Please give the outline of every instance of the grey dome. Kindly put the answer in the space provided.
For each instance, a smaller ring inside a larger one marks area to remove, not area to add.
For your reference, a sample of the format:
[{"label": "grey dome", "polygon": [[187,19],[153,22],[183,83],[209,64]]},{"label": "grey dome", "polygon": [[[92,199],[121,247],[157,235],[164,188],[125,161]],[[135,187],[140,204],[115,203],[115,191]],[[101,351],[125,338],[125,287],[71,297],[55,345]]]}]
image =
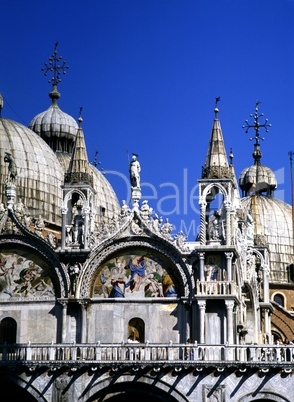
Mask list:
[{"label": "grey dome", "polygon": [[28,127],[45,140],[50,147],[55,151],[60,152],[71,152],[77,135],[78,125],[75,119],[60,109],[57,103],[57,99],[59,98],[60,94],[55,90],[48,95],[52,98],[52,105],[45,111],[40,113],[33,118]]},{"label": "grey dome", "polygon": [[286,203],[280,200],[271,197],[259,195],[246,197],[241,199],[242,206],[252,215],[255,220],[254,232],[255,236],[255,244],[268,245],[270,253],[269,258],[270,258],[271,274],[272,279],[276,279],[274,273],[279,273],[286,269],[288,265],[293,263],[293,241],[292,218],[292,207]]},{"label": "grey dome", "polygon": [[265,166],[259,164],[255,164],[251,166],[244,169],[241,173],[239,177],[239,183],[241,190],[247,192],[253,189],[254,191],[261,192],[270,190],[274,190],[277,186],[277,181],[274,172],[269,168]]},{"label": "grey dome", "polygon": [[63,179],[63,172],[60,164],[55,154],[45,142],[40,137],[27,127],[8,119],[0,118],[0,179],[2,184],[0,190],[0,195],[2,202],[6,203],[5,194],[4,182],[7,175],[7,166],[4,160],[5,152],[9,152],[14,159],[17,169],[17,179],[16,183],[17,199],[21,198],[24,203],[33,217],[41,214],[43,218],[52,223],[61,224],[61,214],[60,207],[62,200],[62,193],[60,185]]}]

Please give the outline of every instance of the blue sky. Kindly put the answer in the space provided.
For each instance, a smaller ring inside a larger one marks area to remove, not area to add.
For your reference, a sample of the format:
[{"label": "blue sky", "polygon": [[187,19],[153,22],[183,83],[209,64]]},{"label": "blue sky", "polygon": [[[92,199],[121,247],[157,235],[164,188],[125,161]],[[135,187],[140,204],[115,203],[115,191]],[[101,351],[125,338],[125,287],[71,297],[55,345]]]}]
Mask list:
[{"label": "blue sky", "polygon": [[256,100],[261,101],[260,110],[272,126],[261,145],[263,165],[271,167],[278,177],[279,185],[276,196],[291,204],[289,151],[293,150],[294,76],[294,1],[285,0],[94,0],[41,1],[3,0],[1,4],[1,42],[0,91],[6,100],[2,115],[27,125],[35,115],[49,107],[51,87],[41,69],[53,52],[55,40],[59,42],[58,50],[70,67],[58,88],[61,95],[59,108],[78,119],[80,105],[83,107],[83,127],[87,145],[89,160],[93,162],[96,148],[101,169],[112,184],[120,201],[128,197],[128,154],[137,153],[142,167],[141,178],[143,196],[159,215],[166,216],[176,226],[175,233],[182,229],[193,239],[198,221],[198,209],[197,195],[197,180],[201,175],[201,168],[204,163],[213,121],[215,97],[220,96],[219,114],[227,151],[233,148],[235,171],[239,175],[243,168],[252,164],[253,145],[242,126],[254,110]]}]

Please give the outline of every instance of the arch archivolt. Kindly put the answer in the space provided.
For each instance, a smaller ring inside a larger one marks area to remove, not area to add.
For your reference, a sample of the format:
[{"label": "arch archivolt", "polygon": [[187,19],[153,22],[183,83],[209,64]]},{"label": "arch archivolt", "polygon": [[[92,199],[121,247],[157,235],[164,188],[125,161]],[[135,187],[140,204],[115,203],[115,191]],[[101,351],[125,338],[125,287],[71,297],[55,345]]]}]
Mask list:
[{"label": "arch archivolt", "polygon": [[[62,265],[57,259],[55,254],[48,248],[35,241],[26,242],[20,236],[8,239],[3,237],[0,241],[0,263],[3,271],[2,280],[7,282],[6,291],[14,292],[14,297],[24,298],[32,297],[36,298],[43,297],[67,297],[68,287],[68,277]],[[47,283],[46,278],[50,278],[52,283]],[[38,282],[41,277],[46,280]],[[53,285],[52,293],[49,287]],[[12,278],[14,285],[10,284]],[[27,291],[25,287],[26,283],[28,286]],[[16,288],[19,281],[19,289]],[[6,270],[9,275],[5,275]],[[32,293],[33,289],[36,292]]]},{"label": "arch archivolt", "polygon": [[77,297],[91,297],[92,293],[92,289],[98,269],[102,264],[115,257],[123,253],[132,253],[132,251],[143,250],[153,253],[168,263],[169,269],[178,282],[181,289],[181,296],[188,297],[192,294],[194,283],[191,267],[185,264],[179,253],[166,245],[155,239],[137,237],[131,240],[129,239],[122,239],[101,249],[97,250],[95,254],[84,267],[77,284]]},{"label": "arch archivolt", "polygon": [[259,402],[265,400],[263,401],[274,402],[290,402],[290,399],[286,398],[279,394],[274,393],[269,391],[265,391],[261,392],[258,392],[256,396],[251,393],[246,395],[241,398],[240,398],[238,402],[252,402],[257,401]]},{"label": "arch archivolt", "polygon": [[224,186],[219,183],[214,182],[206,186],[203,191],[202,195],[203,201],[205,201],[207,197],[207,196],[211,191],[213,188],[217,188],[219,191],[224,197],[224,201],[225,203],[230,201],[228,192],[227,191],[224,187]]},{"label": "arch archivolt", "polygon": [[68,203],[72,198],[73,194],[78,194],[82,200],[84,209],[86,206],[87,208],[87,200],[85,195],[81,190],[77,189],[72,189],[65,195],[63,203],[65,208],[67,208]]},{"label": "arch archivolt", "polygon": [[138,376],[136,374],[125,374],[122,376],[117,376],[114,383],[114,376],[112,375],[102,379],[96,382],[91,388],[92,389],[87,389],[87,394],[85,395],[82,394],[79,399],[80,402],[87,402],[90,398],[90,400],[94,400],[95,396],[99,397],[99,392],[104,393],[107,389],[107,395],[110,396],[119,394],[116,389],[125,384],[126,388],[131,388],[135,387],[139,390],[141,386],[144,390],[144,393],[148,395],[148,389],[150,390],[149,392],[156,395],[158,393],[166,395],[166,400],[173,402],[175,401],[180,402],[190,402],[183,394],[179,392],[178,387],[171,386],[162,379],[154,381],[154,377],[146,374]]}]

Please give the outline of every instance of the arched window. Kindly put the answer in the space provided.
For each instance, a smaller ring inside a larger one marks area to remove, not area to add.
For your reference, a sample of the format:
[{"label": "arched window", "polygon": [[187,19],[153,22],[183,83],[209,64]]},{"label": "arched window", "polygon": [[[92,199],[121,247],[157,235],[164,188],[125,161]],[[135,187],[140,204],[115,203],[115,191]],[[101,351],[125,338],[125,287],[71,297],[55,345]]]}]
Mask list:
[{"label": "arched window", "polygon": [[16,321],[12,318],[8,317],[2,320],[0,324],[0,343],[5,343],[12,344],[16,343],[16,339],[17,325]]},{"label": "arched window", "polygon": [[129,321],[128,328],[128,341],[133,342],[145,343],[145,325],[144,321],[140,318],[136,317],[137,318],[133,318]]},{"label": "arched window", "polygon": [[284,307],[284,296],[281,294],[275,294],[274,296],[274,300],[275,302],[283,307]]}]

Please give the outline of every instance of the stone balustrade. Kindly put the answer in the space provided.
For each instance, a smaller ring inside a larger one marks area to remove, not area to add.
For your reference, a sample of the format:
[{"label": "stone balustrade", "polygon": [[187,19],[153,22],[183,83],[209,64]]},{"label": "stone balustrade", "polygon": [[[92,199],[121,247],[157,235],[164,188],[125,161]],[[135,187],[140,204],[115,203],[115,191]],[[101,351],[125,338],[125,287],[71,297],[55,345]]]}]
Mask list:
[{"label": "stone balustrade", "polygon": [[281,346],[273,345],[218,345],[190,344],[152,344],[148,343],[142,344],[130,343],[114,344],[103,344],[99,343],[93,344],[21,344],[10,345],[4,344],[0,345],[0,365],[9,362],[20,362],[24,363],[37,362],[41,362],[48,365],[52,362],[58,362],[61,364],[65,362],[70,362],[74,363],[85,362],[104,364],[135,362],[142,363],[152,362],[162,363],[166,362],[183,363],[228,363],[240,365],[265,365],[263,364],[282,366],[293,367],[294,359],[294,345]]},{"label": "stone balustrade", "polygon": [[202,295],[206,296],[213,295],[230,295],[235,296],[237,293],[236,289],[236,285],[234,282],[222,281],[197,281],[196,292],[197,295]]}]

